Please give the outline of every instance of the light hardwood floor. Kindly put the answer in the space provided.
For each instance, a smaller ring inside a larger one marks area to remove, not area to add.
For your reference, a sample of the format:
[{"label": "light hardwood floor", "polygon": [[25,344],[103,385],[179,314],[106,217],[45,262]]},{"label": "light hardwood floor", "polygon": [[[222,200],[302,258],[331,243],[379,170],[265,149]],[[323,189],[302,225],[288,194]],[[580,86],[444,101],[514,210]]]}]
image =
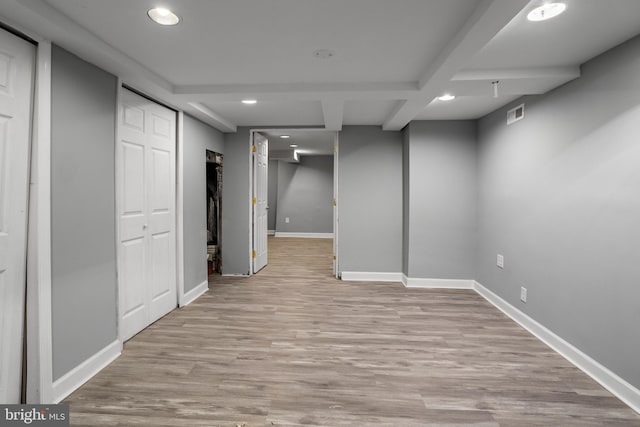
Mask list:
[{"label": "light hardwood floor", "polygon": [[123,355],[63,402],[70,404],[72,425],[235,426],[483,426],[640,426],[640,416],[472,291],[407,289],[398,283],[372,283],[342,282],[331,278],[331,240],[269,238],[269,266],[251,278],[214,277],[209,292],[188,307],[174,311],[126,343]]}]

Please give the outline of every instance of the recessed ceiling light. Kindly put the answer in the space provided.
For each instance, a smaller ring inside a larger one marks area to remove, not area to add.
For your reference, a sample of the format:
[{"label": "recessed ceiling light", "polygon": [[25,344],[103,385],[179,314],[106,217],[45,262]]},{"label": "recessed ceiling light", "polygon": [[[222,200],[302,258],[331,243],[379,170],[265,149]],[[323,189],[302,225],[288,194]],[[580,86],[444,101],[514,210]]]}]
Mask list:
[{"label": "recessed ceiling light", "polygon": [[541,21],[553,18],[559,15],[564,12],[566,8],[566,4],[558,2],[554,3],[548,3],[538,7],[534,9],[527,15],[527,19],[531,21]]},{"label": "recessed ceiling light", "polygon": [[298,144],[290,144],[289,146],[292,148],[297,148],[298,146]]},{"label": "recessed ceiling light", "polygon": [[257,103],[257,100],[253,99],[246,99],[241,101],[243,104],[252,105]]},{"label": "recessed ceiling light", "polygon": [[289,139],[290,137],[290,135],[281,135],[280,138],[285,139]]},{"label": "recessed ceiling light", "polygon": [[455,96],[450,94],[446,94],[444,95],[437,98],[437,99],[441,101],[450,101],[456,98],[455,97]]},{"label": "recessed ceiling light", "polygon": [[170,26],[178,24],[180,22],[180,18],[174,13],[170,10],[165,8],[151,8],[147,13],[150,19],[159,24],[162,25]]}]

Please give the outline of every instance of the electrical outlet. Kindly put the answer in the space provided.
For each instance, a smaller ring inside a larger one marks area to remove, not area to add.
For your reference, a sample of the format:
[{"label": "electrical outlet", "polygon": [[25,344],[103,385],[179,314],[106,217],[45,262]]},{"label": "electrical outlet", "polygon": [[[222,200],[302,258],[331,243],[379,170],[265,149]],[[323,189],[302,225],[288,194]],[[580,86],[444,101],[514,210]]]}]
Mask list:
[{"label": "electrical outlet", "polygon": [[503,255],[499,254],[497,254],[497,266],[500,268],[504,268],[504,259]]},{"label": "electrical outlet", "polygon": [[521,288],[520,296],[520,300],[525,303],[527,302],[527,287],[526,289],[523,285]]},{"label": "electrical outlet", "polygon": [[285,223],[288,223],[286,224],[290,223],[290,218],[289,217],[285,217]]}]

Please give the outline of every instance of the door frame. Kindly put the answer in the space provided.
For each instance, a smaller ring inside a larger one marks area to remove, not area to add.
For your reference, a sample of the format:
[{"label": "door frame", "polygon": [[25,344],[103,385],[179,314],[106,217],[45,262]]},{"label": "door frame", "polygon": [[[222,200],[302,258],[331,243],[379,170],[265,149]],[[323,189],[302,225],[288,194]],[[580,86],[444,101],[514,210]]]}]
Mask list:
[{"label": "door frame", "polygon": [[334,158],[334,173],[333,180],[334,178],[333,187],[334,194],[333,205],[333,228],[334,232],[333,247],[333,273],[336,278],[340,277],[339,265],[338,260],[339,246],[338,242],[339,218],[338,205],[339,207],[339,180],[338,176],[339,168],[339,131],[335,132],[333,156]]},{"label": "door frame", "polygon": [[51,237],[51,164],[51,42],[30,31],[18,28],[36,42],[35,74],[30,159],[30,184],[27,238],[27,253],[26,342],[29,349],[26,356],[27,373],[26,378],[26,403],[53,402],[52,304]]},{"label": "door frame", "polygon": [[250,129],[249,134],[249,145],[248,149],[249,163],[249,196],[248,200],[249,212],[249,238],[248,245],[249,243],[248,260],[248,275],[250,276],[254,274],[254,263],[252,254],[255,249],[254,244],[254,207],[252,202],[254,191],[254,161],[253,150],[255,134],[261,132],[261,129]]},{"label": "door frame", "polygon": [[176,123],[176,151],[175,155],[176,161],[175,180],[176,178],[176,195],[175,199],[176,203],[176,241],[177,239],[176,253],[177,295],[178,307],[183,307],[189,303],[185,297],[184,286],[184,151],[184,134],[183,130],[184,122],[184,112],[178,109]]},{"label": "door frame", "polygon": [[254,189],[253,187],[254,173],[252,148],[254,139],[254,134],[261,132],[286,131],[315,131],[334,132],[335,136],[334,155],[334,198],[336,202],[334,206],[334,222],[333,233],[334,259],[334,273],[337,278],[340,274],[338,267],[339,265],[339,253],[338,202],[338,152],[339,131],[335,131],[324,128],[310,127],[312,128],[298,127],[288,127],[269,127],[253,128],[249,129],[249,145],[247,150],[249,163],[248,213],[249,220],[248,225],[249,230],[248,249],[248,268],[249,276],[253,275],[253,264],[252,251],[254,250],[253,241],[253,222],[254,212],[252,201]]}]

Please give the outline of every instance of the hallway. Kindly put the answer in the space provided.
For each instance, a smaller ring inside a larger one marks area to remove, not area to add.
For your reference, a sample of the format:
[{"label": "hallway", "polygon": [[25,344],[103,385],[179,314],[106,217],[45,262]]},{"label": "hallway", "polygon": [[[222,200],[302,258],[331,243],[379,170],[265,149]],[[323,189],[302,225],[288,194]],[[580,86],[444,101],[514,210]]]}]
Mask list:
[{"label": "hallway", "polygon": [[408,289],[397,283],[340,282],[331,276],[332,240],[269,238],[269,266],[251,278],[218,277],[210,283],[210,291],[185,309],[177,309],[126,343],[123,355],[63,402],[70,405],[72,425],[237,426],[426,426],[430,425],[517,426],[639,426],[640,418],[629,408],[472,291]]}]

